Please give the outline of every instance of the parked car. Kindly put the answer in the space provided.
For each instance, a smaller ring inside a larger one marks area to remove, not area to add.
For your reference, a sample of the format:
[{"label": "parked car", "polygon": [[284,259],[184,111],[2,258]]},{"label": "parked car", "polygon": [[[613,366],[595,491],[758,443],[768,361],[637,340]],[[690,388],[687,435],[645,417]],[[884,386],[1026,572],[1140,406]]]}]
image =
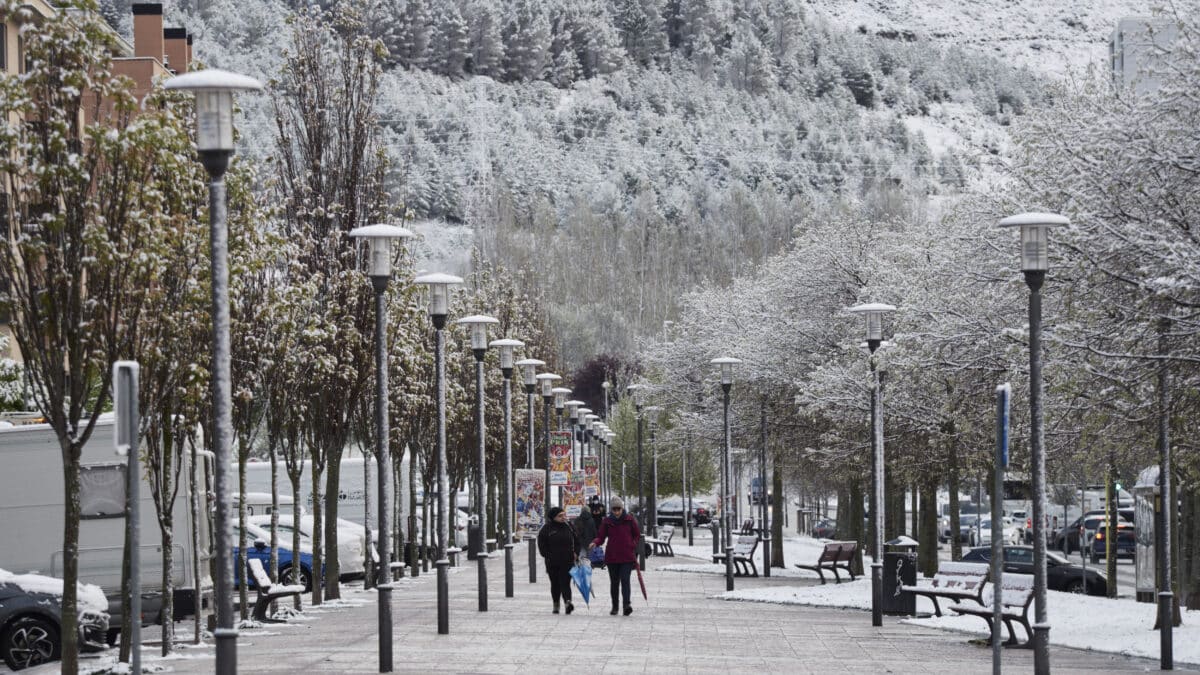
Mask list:
[{"label": "parked car", "polygon": [[665,499],[657,505],[656,511],[657,519],[659,524],[673,524],[682,526],[684,523],[684,515],[685,507],[684,500],[677,498]]},{"label": "parked car", "polygon": [[[1117,558],[1125,557],[1134,558],[1136,554],[1136,533],[1134,525],[1123,522],[1117,522],[1117,537],[1115,543]],[[1090,559],[1092,563],[1097,563],[1102,559],[1106,558],[1107,548],[1107,524],[1100,524],[1092,540]]]},{"label": "parked car", "polygon": [[836,522],[832,520],[826,519],[817,522],[812,529],[812,537],[820,539],[837,539],[837,529]]},{"label": "parked car", "polygon": [[[338,518],[338,553],[339,575],[342,579],[361,577],[364,573],[365,554],[365,534],[363,526],[344,519]],[[280,542],[286,545],[291,545],[294,518],[290,515],[280,514],[278,525]],[[254,525],[267,535],[264,541],[270,543],[270,515],[260,515],[247,518],[248,524]],[[299,529],[303,540],[311,542],[312,538],[314,521],[312,516],[302,516],[299,520]]]},{"label": "parked car", "polygon": [[[1081,542],[1089,542],[1097,530],[1098,526],[1106,520],[1107,516],[1106,512],[1102,510],[1094,510],[1086,513],[1058,532],[1052,543],[1053,548],[1060,551],[1064,549],[1069,553],[1082,550]],[[1118,510],[1118,522],[1124,522],[1129,523],[1120,510]]]},{"label": "parked car", "polygon": [[[959,529],[958,538],[961,543],[971,544],[975,533],[975,523],[979,516],[972,514],[961,514],[959,518]],[[944,542],[950,542],[952,535],[949,526],[949,520],[947,519],[940,538]]]},{"label": "parked car", "polygon": [[[1069,561],[1057,552],[1047,551],[1046,557],[1047,569],[1047,587],[1051,590],[1100,596],[1107,595],[1107,582],[1105,577],[1093,568],[1085,569]],[[1004,545],[1004,571],[1025,574],[1033,574],[1033,547],[1026,545]],[[990,562],[991,547],[977,547],[969,550],[963,557],[963,562]]]},{"label": "parked car", "polygon": [[693,500],[692,513],[693,523],[697,525],[706,525],[712,522],[713,515],[713,508],[707,501],[699,500]]},{"label": "parked car", "polygon": [[[302,537],[298,556],[292,552],[290,537],[286,541],[281,540],[278,550],[279,578],[274,580],[280,583],[302,585],[307,592],[312,589],[313,569],[312,541],[306,537]],[[259,526],[248,522],[245,535],[237,537],[234,541],[240,541],[246,546],[248,559],[256,558],[262,561],[265,569],[269,570],[270,552],[270,533]],[[233,549],[235,578],[235,585],[240,585],[243,573],[236,561],[241,549],[236,545]],[[254,588],[256,584],[253,579],[249,579],[247,587]],[[238,527],[235,522],[234,527],[236,535]]]},{"label": "parked car", "polygon": [[[61,624],[63,580],[35,574],[16,575],[0,569],[0,656],[9,669],[19,670],[61,659]],[[80,584],[78,588],[79,628],[79,645],[81,651],[91,652],[105,649],[109,618],[106,609],[109,603],[98,586]]]}]

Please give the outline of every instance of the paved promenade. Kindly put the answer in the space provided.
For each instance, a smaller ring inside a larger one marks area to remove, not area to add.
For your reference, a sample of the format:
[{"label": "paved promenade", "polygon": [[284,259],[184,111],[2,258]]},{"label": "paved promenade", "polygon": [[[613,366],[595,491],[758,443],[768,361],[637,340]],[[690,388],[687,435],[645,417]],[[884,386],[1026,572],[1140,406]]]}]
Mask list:
[{"label": "paved promenade", "polygon": [[[657,566],[693,559],[651,559],[646,577],[651,600],[642,601],[634,579],[635,611],[630,617],[608,615],[607,574],[598,570],[598,596],[590,610],[579,601],[574,615],[552,615],[546,578],[540,569],[537,584],[529,584],[524,544],[516,549],[516,597],[507,600],[503,594],[503,558],[489,561],[490,612],[477,612],[474,562],[451,572],[451,635],[436,635],[435,574],[403,581],[394,593],[395,631],[395,668],[397,672],[550,673],[573,669],[599,673],[727,673],[731,672],[830,673],[990,673],[990,649],[969,643],[965,635],[901,624],[888,617],[883,628],[872,628],[868,612],[725,601],[708,598],[724,590],[724,577],[703,574],[656,571]],[[308,621],[243,631],[239,649],[241,672],[377,672],[376,595],[356,589],[346,593],[345,607],[317,609]],[[1144,672],[1157,670],[1157,662],[1058,648],[1052,654],[1054,673]],[[177,672],[212,673],[211,647],[185,651],[187,658],[165,662]],[[1032,652],[1008,648],[1004,654],[1005,672],[1032,673]],[[795,579],[737,579],[739,589],[774,584],[816,583]]]}]

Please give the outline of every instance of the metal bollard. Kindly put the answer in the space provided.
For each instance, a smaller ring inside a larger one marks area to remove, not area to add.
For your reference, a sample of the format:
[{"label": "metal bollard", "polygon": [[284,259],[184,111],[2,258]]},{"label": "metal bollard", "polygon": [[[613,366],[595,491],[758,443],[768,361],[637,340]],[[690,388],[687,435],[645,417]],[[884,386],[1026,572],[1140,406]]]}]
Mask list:
[{"label": "metal bollard", "polygon": [[712,534],[712,551],[714,555],[718,554],[720,551],[720,542],[719,525],[718,521],[715,519],[710,522],[710,530]]}]

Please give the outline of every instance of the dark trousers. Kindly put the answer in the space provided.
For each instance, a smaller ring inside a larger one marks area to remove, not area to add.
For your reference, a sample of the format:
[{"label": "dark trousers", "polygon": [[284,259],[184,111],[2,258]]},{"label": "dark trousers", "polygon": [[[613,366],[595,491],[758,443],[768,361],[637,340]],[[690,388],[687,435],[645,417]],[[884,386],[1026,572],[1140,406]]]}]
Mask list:
[{"label": "dark trousers", "polygon": [[607,568],[610,579],[610,591],[613,608],[618,608],[619,592],[624,601],[623,605],[627,607],[631,605],[631,576],[635,563],[630,562],[626,563],[607,563]]},{"label": "dark trousers", "polygon": [[552,599],[557,603],[560,598],[566,603],[571,603],[571,579],[570,574],[571,564],[563,564],[561,565],[547,564],[547,572],[550,582],[550,587]]}]

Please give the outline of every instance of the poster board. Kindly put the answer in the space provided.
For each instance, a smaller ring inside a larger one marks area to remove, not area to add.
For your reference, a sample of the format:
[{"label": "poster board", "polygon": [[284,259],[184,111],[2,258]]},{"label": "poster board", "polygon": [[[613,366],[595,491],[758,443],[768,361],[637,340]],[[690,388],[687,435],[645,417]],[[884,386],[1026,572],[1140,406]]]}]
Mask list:
[{"label": "poster board", "polygon": [[564,490],[564,507],[567,514],[568,518],[574,518],[580,515],[584,507],[585,499],[584,495],[585,483],[583,474],[579,471],[569,472],[569,478]]},{"label": "poster board", "polygon": [[585,499],[590,499],[599,496],[600,489],[599,468],[599,458],[595,456],[586,456],[582,458],[582,463],[584,478],[584,495]]},{"label": "poster board", "polygon": [[546,492],[544,471],[536,469],[516,469],[514,473],[514,493],[515,535],[521,539],[534,539],[544,523],[544,512]]},{"label": "poster board", "polygon": [[567,485],[571,471],[572,455],[572,433],[568,431],[556,431],[550,433],[550,486]]}]

